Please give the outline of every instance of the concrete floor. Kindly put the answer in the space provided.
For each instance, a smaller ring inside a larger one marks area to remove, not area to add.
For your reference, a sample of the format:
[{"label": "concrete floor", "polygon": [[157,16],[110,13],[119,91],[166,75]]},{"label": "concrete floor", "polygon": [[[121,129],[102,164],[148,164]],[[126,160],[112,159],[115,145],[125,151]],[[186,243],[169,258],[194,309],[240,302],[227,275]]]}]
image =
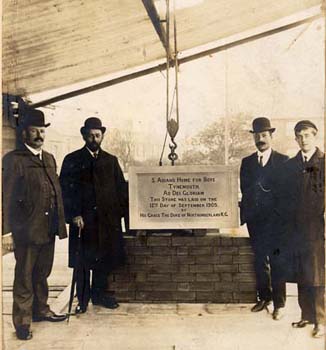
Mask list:
[{"label": "concrete floor", "polygon": [[17,340],[12,327],[10,316],[4,316],[4,350],[78,350],[82,349],[147,350],[153,349],[158,350],[210,350],[214,349],[226,350],[325,350],[325,339],[313,339],[310,335],[312,326],[301,329],[292,329],[290,322],[298,319],[299,314],[295,298],[290,297],[286,308],[287,312],[286,316],[280,321],[273,321],[270,314],[265,311],[257,314],[250,313],[250,305],[196,304],[122,304],[117,310],[109,310],[99,307],[90,307],[88,313],[78,316],[71,317],[69,324],[65,322],[54,324],[44,322],[32,325],[34,335],[33,339],[27,342]]},{"label": "concrete floor", "polygon": [[[13,264],[13,257],[11,253],[3,258],[3,284],[5,288],[3,295],[3,349],[8,350],[108,350],[168,350],[272,350],[326,350],[325,339],[315,339],[310,336],[312,326],[301,329],[295,329],[291,328],[291,322],[299,320],[300,312],[297,302],[295,285],[288,285],[288,297],[285,317],[279,321],[273,321],[270,314],[265,311],[255,314],[250,312],[251,305],[245,304],[122,304],[117,310],[110,310],[97,306],[90,305],[88,312],[77,317],[72,315],[69,325],[65,322],[54,324],[46,322],[32,324],[34,338],[28,342],[17,340],[11,321],[12,294],[10,288],[12,282]],[[50,301],[52,309],[58,312],[65,311],[69,290],[65,287],[70,283],[71,271],[66,266],[66,243],[61,242],[57,245],[55,265],[50,280]]]}]

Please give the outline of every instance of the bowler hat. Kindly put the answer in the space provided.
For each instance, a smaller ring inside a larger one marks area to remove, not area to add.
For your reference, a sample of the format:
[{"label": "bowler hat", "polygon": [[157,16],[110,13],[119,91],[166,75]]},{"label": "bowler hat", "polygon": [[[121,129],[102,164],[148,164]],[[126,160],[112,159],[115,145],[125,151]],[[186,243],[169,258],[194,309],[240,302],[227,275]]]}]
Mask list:
[{"label": "bowler hat", "polygon": [[274,132],[276,128],[272,128],[271,125],[270,121],[268,118],[264,117],[260,117],[253,120],[252,125],[253,130],[250,130],[251,133],[257,133],[267,131]]},{"label": "bowler hat", "polygon": [[318,130],[315,124],[309,120],[302,120],[297,123],[294,128],[295,133],[307,128],[312,128],[318,131]]},{"label": "bowler hat", "polygon": [[26,108],[23,115],[22,120],[22,126],[25,128],[29,126],[43,127],[47,127],[51,124],[49,123],[45,123],[44,113],[41,111],[36,109],[30,108]]},{"label": "bowler hat", "polygon": [[100,119],[95,117],[90,117],[85,120],[84,125],[80,130],[81,134],[82,134],[86,133],[84,132],[91,129],[99,129],[103,132],[101,133],[105,133],[106,129],[106,127],[102,126],[102,123]]}]

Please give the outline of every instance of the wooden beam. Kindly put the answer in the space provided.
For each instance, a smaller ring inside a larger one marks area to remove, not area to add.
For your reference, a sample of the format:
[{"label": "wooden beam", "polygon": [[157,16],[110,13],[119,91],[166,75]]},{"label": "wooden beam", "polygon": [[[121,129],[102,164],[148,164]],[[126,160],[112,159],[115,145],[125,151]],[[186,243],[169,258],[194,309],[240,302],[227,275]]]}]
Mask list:
[{"label": "wooden beam", "polygon": [[155,29],[162,43],[165,50],[168,54],[171,60],[171,54],[170,49],[168,53],[167,37],[166,32],[162,24],[162,22],[155,6],[153,0],[142,0],[144,6],[148,14],[149,18],[150,18]]},{"label": "wooden beam", "polygon": [[31,106],[35,108],[46,106],[53,103],[57,102],[91,92],[101,89],[136,78],[153,73],[166,69],[166,64],[156,66],[136,72],[116,78],[87,87],[66,93],[38,102],[32,104]]},{"label": "wooden beam", "polygon": [[[323,16],[321,13],[308,18],[299,20],[295,22],[288,24],[246,37],[234,41],[226,44],[218,44],[214,47],[191,54],[178,59],[178,65],[185,63],[210,55],[253,41],[291,29],[303,24],[311,22]],[[72,91],[32,104],[35,108],[44,106],[80,95],[108,87],[120,83],[156,72],[162,71],[166,69],[166,63],[162,63],[142,70],[127,74],[123,76],[106,81],[83,88]]]},{"label": "wooden beam", "polygon": [[201,50],[201,51],[193,53],[186,55],[178,60],[179,64],[185,63],[197,59],[214,54],[218,52],[238,46],[260,39],[266,37],[297,27],[301,25],[310,23],[324,16],[320,13],[311,17],[293,22],[289,24],[285,24],[276,28],[271,29],[242,38],[240,38],[229,43],[217,45],[217,46]]}]

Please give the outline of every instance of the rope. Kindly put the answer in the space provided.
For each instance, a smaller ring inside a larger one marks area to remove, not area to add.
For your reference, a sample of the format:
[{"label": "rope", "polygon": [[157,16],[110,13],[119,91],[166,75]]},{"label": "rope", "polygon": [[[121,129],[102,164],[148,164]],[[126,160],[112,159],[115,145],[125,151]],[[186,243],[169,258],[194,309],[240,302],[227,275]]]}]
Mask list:
[{"label": "rope", "polygon": [[168,133],[167,129],[166,131],[164,140],[161,154],[159,162],[159,166],[162,166],[163,165],[162,161],[164,153],[166,142]]},{"label": "rope", "polygon": [[[170,68],[170,0],[166,0],[166,41],[167,39],[166,48],[166,71],[167,69],[166,78],[166,125],[167,131],[164,140],[161,154],[159,162],[159,165],[162,166],[162,160],[166,144],[167,134],[169,134],[172,144],[169,145],[171,152],[168,157],[174,166],[174,161],[178,159],[178,156],[175,152],[177,145],[174,140],[179,128],[179,101],[178,78],[178,64],[177,37],[176,14],[175,0],[173,0],[173,23],[174,45],[174,56],[175,82],[175,86],[173,90],[173,94],[171,104],[170,103],[170,76],[169,72]],[[173,109],[174,103],[176,104],[176,120],[171,118]]]},{"label": "rope", "polygon": [[[163,157],[166,144],[167,137],[168,133],[168,130],[166,130],[165,136],[162,148],[162,150],[159,162],[159,166],[162,166],[163,165],[162,161]],[[169,117],[169,119],[172,114],[173,103],[175,96],[176,89],[175,87],[174,92],[172,98],[172,104],[170,110]]]},{"label": "rope", "polygon": [[170,51],[170,7],[169,0],[166,0],[166,38],[167,42],[166,49],[166,69],[167,73],[166,78],[167,82],[166,87],[166,121],[168,124],[169,116],[169,79],[170,59],[169,55]]},{"label": "rope", "polygon": [[[178,65],[177,36],[176,17],[176,13],[175,0],[173,0],[173,19],[174,41],[174,58],[175,80],[175,88],[173,94],[173,100],[171,106],[170,112],[168,115],[168,108],[167,111],[167,128],[172,144],[168,144],[171,151],[168,157],[172,164],[174,166],[174,161],[178,159],[178,155],[175,152],[177,145],[174,139],[178,131],[179,127],[179,105],[178,82]],[[174,103],[174,96],[175,94],[176,110],[176,120],[171,118],[172,111]],[[167,81],[167,95],[169,94],[169,81]],[[167,25],[169,29],[170,23],[170,19],[168,16]],[[167,69],[170,67],[169,62],[169,58],[168,56]],[[169,6],[169,0],[167,0],[167,6]],[[168,12],[169,12],[169,7],[167,8]],[[169,33],[168,35],[168,41],[169,39]],[[168,100],[169,96],[167,96]]]},{"label": "rope", "polygon": [[177,122],[179,125],[179,97],[178,78],[178,58],[177,39],[177,33],[176,14],[176,8],[175,6],[176,0],[174,0],[173,4],[174,6],[174,51],[175,57],[174,55],[175,61],[175,82],[176,102],[176,112]]}]

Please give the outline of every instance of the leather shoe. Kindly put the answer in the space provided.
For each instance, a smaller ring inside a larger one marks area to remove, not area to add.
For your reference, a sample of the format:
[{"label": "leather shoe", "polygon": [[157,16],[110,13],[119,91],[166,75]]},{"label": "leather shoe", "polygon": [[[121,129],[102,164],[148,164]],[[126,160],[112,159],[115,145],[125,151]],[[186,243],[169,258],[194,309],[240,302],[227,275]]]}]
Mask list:
[{"label": "leather shoe", "polygon": [[273,315],[272,313],[272,318],[275,320],[279,320],[283,318],[284,316],[284,308],[274,308]]},{"label": "leather shoe", "polygon": [[293,322],[292,325],[292,327],[297,328],[303,328],[307,325],[312,323],[311,322],[307,320],[301,319],[301,320],[297,322]]},{"label": "leather shoe", "polygon": [[270,301],[261,300],[257,302],[251,309],[252,312],[258,312],[262,311],[262,310],[267,308],[267,307],[270,303]]},{"label": "leather shoe", "polygon": [[324,326],[319,324],[315,324],[312,332],[312,336],[315,338],[319,338],[324,336],[325,334],[325,330]]},{"label": "leather shoe", "polygon": [[49,310],[46,314],[33,316],[32,321],[33,319],[33,322],[49,321],[50,322],[59,322],[63,321],[67,319],[67,315],[65,314],[58,315],[53,312],[54,311]]},{"label": "leather shoe", "polygon": [[81,306],[83,305],[78,304],[75,309],[75,314],[81,314],[86,312],[87,311],[87,307]]},{"label": "leather shoe", "polygon": [[16,329],[16,335],[18,339],[23,340],[28,340],[32,339],[33,335],[32,336],[32,331],[30,329],[29,325],[21,325],[23,326],[18,326]]},{"label": "leather shoe", "polygon": [[116,300],[113,296],[106,295],[99,298],[93,298],[92,301],[93,305],[98,305],[111,309],[115,309],[119,307],[119,305]]}]

